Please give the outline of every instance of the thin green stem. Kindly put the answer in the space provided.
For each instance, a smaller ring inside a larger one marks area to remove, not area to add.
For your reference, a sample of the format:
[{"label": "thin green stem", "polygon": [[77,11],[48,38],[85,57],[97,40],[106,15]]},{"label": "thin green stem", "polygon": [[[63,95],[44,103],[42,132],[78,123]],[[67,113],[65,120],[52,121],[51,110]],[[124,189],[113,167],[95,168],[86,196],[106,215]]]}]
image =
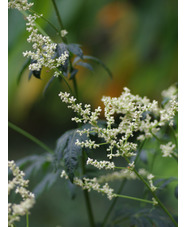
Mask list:
[{"label": "thin green stem", "polygon": [[53,154],[54,153],[53,150],[52,150],[46,145],[38,139],[30,134],[30,133],[27,132],[14,124],[10,122],[8,122],[8,126],[12,129],[21,134],[35,143],[45,150]]},{"label": "thin green stem", "polygon": [[[64,28],[60,14],[56,4],[55,0],[52,0],[52,1],[56,14],[60,27],[61,30],[65,29]],[[61,37],[64,42],[67,42],[66,37]]]},{"label": "thin green stem", "polygon": [[[36,27],[37,27],[40,32],[45,36],[48,36],[46,32],[40,27],[38,23],[34,22]],[[28,13],[24,11],[21,11],[21,12],[26,18],[28,15]]]},{"label": "thin green stem", "polygon": [[78,88],[76,78],[75,77],[72,79],[75,93],[78,103],[79,101]]},{"label": "thin green stem", "polygon": [[[59,35],[60,33],[60,32],[48,19],[43,16],[39,16],[48,23]],[[29,11],[32,13],[34,13],[38,15],[39,15],[37,12],[31,9]]]},{"label": "thin green stem", "polygon": [[[88,214],[90,227],[95,227],[95,224],[93,214],[90,200],[89,195],[87,190],[83,190],[83,192],[86,204]],[[85,170],[85,164],[84,166],[85,160],[84,155],[84,151],[82,151],[82,174],[84,175],[86,171]]]},{"label": "thin green stem", "polygon": [[29,215],[27,211],[26,218],[26,227],[29,227]]},{"label": "thin green stem", "polygon": [[[112,202],[112,203],[107,212],[105,216],[103,221],[102,226],[103,227],[105,226],[112,211],[119,197],[115,197]],[[117,192],[117,194],[120,194],[126,182],[126,179],[124,179],[121,184]]]},{"label": "thin green stem", "polygon": [[[115,197],[112,203],[105,216],[103,222],[102,227],[104,227],[106,224],[111,213],[114,208],[114,207],[116,204],[119,197]],[[134,161],[135,165],[139,157],[141,152],[146,140],[145,139],[139,148],[136,156]],[[120,194],[126,182],[126,180],[125,178],[122,182],[118,191],[117,194]],[[125,167],[114,167],[117,169],[128,169]]]},{"label": "thin green stem", "polygon": [[[176,227],[177,226],[178,226],[177,222],[175,220],[167,209],[159,199],[154,192],[155,191],[152,191],[149,185],[144,179],[137,171],[134,167],[133,170],[139,179],[144,183],[155,199],[158,203],[158,204],[164,211],[169,217]],[[130,162],[126,156],[125,159],[129,164]]]},{"label": "thin green stem", "polygon": [[118,197],[121,197],[122,198],[134,200],[142,202],[149,203],[153,204],[153,201],[143,199],[135,197],[127,196],[126,195],[114,194]]}]

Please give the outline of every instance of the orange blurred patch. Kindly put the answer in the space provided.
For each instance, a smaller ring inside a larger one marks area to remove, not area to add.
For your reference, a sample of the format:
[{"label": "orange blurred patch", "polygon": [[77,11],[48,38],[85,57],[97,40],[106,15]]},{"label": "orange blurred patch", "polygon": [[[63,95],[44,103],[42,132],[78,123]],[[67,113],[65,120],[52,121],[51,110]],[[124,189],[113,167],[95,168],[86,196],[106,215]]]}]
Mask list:
[{"label": "orange blurred patch", "polygon": [[108,28],[111,27],[118,21],[122,18],[124,13],[127,11],[128,7],[129,6],[125,3],[117,2],[112,2],[104,7],[98,14],[98,20],[102,25],[103,26]]}]

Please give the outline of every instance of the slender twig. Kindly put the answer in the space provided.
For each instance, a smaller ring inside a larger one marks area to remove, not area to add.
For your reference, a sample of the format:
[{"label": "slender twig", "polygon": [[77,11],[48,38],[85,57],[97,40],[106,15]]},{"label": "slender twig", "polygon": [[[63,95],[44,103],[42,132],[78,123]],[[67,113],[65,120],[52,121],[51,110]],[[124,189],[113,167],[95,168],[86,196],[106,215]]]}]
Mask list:
[{"label": "slender twig", "polygon": [[[117,202],[118,198],[119,197],[115,197],[105,216],[103,222],[102,227],[104,227],[106,224],[109,217]],[[135,165],[139,157],[141,152],[146,140],[145,139],[139,148],[136,156],[134,161]],[[126,179],[123,179],[123,180],[117,193],[118,194],[120,194],[126,182]],[[116,167],[114,168],[123,169],[128,169],[125,167]]]},{"label": "slender twig", "polygon": [[[42,15],[43,16],[39,16],[48,23],[59,35],[60,33],[60,32],[49,20]],[[31,9],[29,11],[32,13],[38,14],[39,15],[37,12]]]},{"label": "slender twig", "polygon": [[[38,28],[38,29],[44,36],[48,36],[46,32],[40,27],[38,23],[34,22],[36,27]],[[24,11],[20,11],[26,18],[28,15],[28,13]]]},{"label": "slender twig", "polygon": [[77,82],[75,77],[72,78],[74,79],[72,79],[75,93],[78,103],[79,102],[79,98],[78,89]]},{"label": "slender twig", "polygon": [[27,211],[26,218],[26,227],[29,227],[29,215]]},{"label": "slender twig", "polygon": [[[60,18],[60,14],[55,1],[56,0],[52,0],[52,1],[56,14],[60,27],[61,30],[65,29],[64,28],[61,17]],[[67,41],[66,38],[67,37],[62,37],[62,39],[65,43]]]},{"label": "slender twig", "polygon": [[10,122],[8,122],[8,126],[17,132],[21,134],[35,143],[45,150],[51,153],[54,153],[53,150],[52,150],[46,145],[38,139],[35,137],[31,135],[31,134],[20,128],[14,124]]},{"label": "slender twig", "polygon": [[153,204],[153,201],[143,199],[135,197],[127,196],[126,195],[114,194],[118,197],[121,197],[122,198],[134,200],[142,202],[149,203]]},{"label": "slender twig", "polygon": [[[93,227],[95,227],[95,224],[93,214],[90,200],[89,195],[87,190],[83,190],[83,192],[86,204],[88,214],[90,226]],[[85,160],[84,155],[84,151],[82,151],[82,173],[84,176],[85,172],[85,164],[84,166]]]},{"label": "slender twig", "polygon": [[[177,226],[178,226],[177,222],[175,220],[167,209],[159,199],[156,195],[154,191],[152,191],[149,185],[144,179],[137,171],[134,167],[133,170],[139,179],[144,183],[155,199],[158,203],[158,204],[169,217],[176,227]],[[130,163],[129,159],[125,156],[125,160],[129,163]]]},{"label": "slender twig", "polygon": [[[106,214],[103,221],[102,226],[103,227],[105,226],[110,215],[116,203],[119,198],[120,197],[115,197],[113,200],[113,201]],[[124,179],[121,184],[117,192],[117,194],[120,194],[126,182],[126,179]]]}]

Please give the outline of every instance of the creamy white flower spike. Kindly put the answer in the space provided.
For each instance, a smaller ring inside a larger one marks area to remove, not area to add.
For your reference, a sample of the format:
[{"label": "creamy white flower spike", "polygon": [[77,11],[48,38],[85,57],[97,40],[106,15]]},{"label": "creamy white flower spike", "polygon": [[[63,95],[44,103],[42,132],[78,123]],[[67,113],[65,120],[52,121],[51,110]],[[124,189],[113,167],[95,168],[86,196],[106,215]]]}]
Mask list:
[{"label": "creamy white flower spike", "polygon": [[26,215],[33,206],[35,202],[35,198],[33,193],[32,193],[27,189],[29,181],[23,178],[25,174],[17,167],[14,161],[9,161],[8,164],[8,166],[12,172],[13,176],[13,179],[8,181],[8,193],[9,195],[14,188],[15,193],[20,195],[22,199],[22,201],[18,204],[9,203],[8,206],[8,226],[10,226],[12,227],[15,221],[19,221],[20,220],[20,216],[22,216]]},{"label": "creamy white flower spike", "polygon": [[[79,186],[84,190],[88,190],[90,192],[92,190],[97,191],[99,193],[106,194],[109,200],[110,200],[114,197],[116,196],[113,192],[114,190],[109,187],[108,183],[105,183],[102,187],[99,182],[98,184],[97,178],[91,178],[93,179],[85,178],[84,176],[83,180],[79,179],[80,178],[75,177],[73,183],[78,186]],[[61,176],[61,177],[65,177],[63,178],[68,179],[68,176],[64,170],[63,169]]]},{"label": "creamy white flower spike", "polygon": [[87,162],[86,164],[88,165],[92,165],[97,168],[100,169],[104,169],[102,168],[109,169],[114,169],[115,167],[115,166],[114,162],[106,161],[100,161],[94,160],[90,158],[89,159],[88,157]]},{"label": "creamy white flower spike", "polygon": [[28,3],[28,1],[26,0],[10,0],[8,3],[8,8],[14,8],[20,11],[24,11],[28,10],[32,7],[34,3]]},{"label": "creamy white flower spike", "polygon": [[[81,136],[85,132],[89,138],[90,131],[96,133],[99,138],[103,139],[108,146],[107,149],[107,158],[112,159],[113,157],[126,156],[128,157],[136,155],[137,143],[129,142],[128,139],[133,136],[134,132],[139,132],[140,134],[137,139],[141,141],[145,140],[146,138],[150,138],[160,130],[160,127],[167,123],[172,124],[172,121],[177,111],[177,95],[171,96],[172,97],[164,107],[158,107],[158,101],[151,101],[145,97],[140,97],[140,96],[131,94],[129,88],[125,88],[120,97],[116,98],[107,97],[103,97],[102,100],[105,106],[104,108],[104,112],[107,128],[101,128],[98,124],[99,117],[101,112],[101,107],[99,107],[92,112],[90,105],[84,105],[84,107],[82,103],[76,103],[76,99],[68,93],[64,92],[60,92],[59,95],[62,101],[68,104],[68,108],[71,108],[78,116],[71,119],[78,123],[89,123],[92,127],[79,132]],[[77,141],[76,144],[82,147],[87,147],[95,149],[100,145],[91,140],[81,141]],[[117,127],[113,127],[115,120],[115,114],[120,114],[120,121]],[[151,117],[154,113],[155,118]]]}]

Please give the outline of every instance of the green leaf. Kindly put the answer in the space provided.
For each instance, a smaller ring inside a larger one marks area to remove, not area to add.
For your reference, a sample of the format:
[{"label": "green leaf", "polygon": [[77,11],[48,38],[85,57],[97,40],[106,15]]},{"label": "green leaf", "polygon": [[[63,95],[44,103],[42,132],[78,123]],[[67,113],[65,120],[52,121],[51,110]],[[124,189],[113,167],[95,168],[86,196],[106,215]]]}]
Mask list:
[{"label": "green leaf", "polygon": [[83,58],[84,59],[86,59],[91,60],[100,65],[104,68],[110,77],[112,78],[112,74],[108,67],[99,59],[95,57],[91,56],[84,55]]},{"label": "green leaf", "polygon": [[76,65],[79,65],[90,70],[91,71],[93,71],[94,70],[92,66],[88,63],[80,61],[81,62],[77,62]]},{"label": "green leaf", "polygon": [[79,56],[82,60],[83,58],[83,53],[82,49],[81,49],[79,44],[68,44],[67,47],[68,50],[75,55]]},{"label": "green leaf", "polygon": [[30,176],[35,174],[42,169],[44,165],[47,166],[52,162],[53,158],[52,156],[48,154],[43,154],[45,155],[32,155],[19,160],[16,163],[20,168],[24,168],[24,173],[25,171],[26,178],[29,178]]},{"label": "green leaf", "polygon": [[58,161],[63,160],[64,162],[64,166],[67,173],[71,182],[73,182],[74,174],[74,173],[78,166],[78,160],[79,158],[82,154],[82,148],[79,146],[75,145],[77,138],[79,141],[83,141],[88,138],[87,137],[84,133],[81,137],[75,128],[66,132],[57,140],[57,144],[56,147],[55,152],[57,156]]},{"label": "green leaf", "polygon": [[27,58],[22,67],[18,75],[17,81],[18,85],[20,81],[23,74],[23,73],[30,63],[31,62],[30,58]]},{"label": "green leaf", "polygon": [[44,190],[48,190],[57,180],[59,177],[59,171],[57,172],[47,173],[45,176],[35,188],[34,187],[33,193],[35,194],[36,198],[40,195],[41,195],[42,192],[44,192]]},{"label": "green leaf", "polygon": [[160,209],[158,208],[148,208],[150,207],[142,208],[140,209],[133,206],[133,207],[126,206],[116,212],[113,219],[113,223],[116,224],[122,224],[119,226],[125,226],[125,223],[128,223],[128,220],[130,220],[130,226],[139,227],[147,227],[151,226],[156,227],[173,227],[174,225],[167,215]]},{"label": "green leaf", "polygon": [[158,179],[154,181],[154,185],[158,187],[159,190],[162,190],[172,182],[177,180],[177,178],[175,177],[169,177],[171,178],[159,179]]}]

